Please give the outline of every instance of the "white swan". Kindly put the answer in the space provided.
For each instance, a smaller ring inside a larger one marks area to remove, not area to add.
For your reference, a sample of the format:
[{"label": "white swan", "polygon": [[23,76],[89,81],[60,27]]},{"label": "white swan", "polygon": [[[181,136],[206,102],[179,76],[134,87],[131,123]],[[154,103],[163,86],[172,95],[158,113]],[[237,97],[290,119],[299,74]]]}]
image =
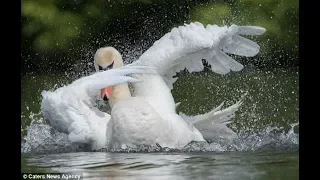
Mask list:
[{"label": "white swan", "polygon": [[[252,41],[242,37],[239,35],[260,35],[266,32],[264,28],[252,26],[236,26],[236,25],[220,27],[215,25],[209,25],[205,28],[202,24],[197,22],[175,28],[160,39],[137,60],[131,65],[145,65],[157,68],[158,75],[151,74],[135,75],[134,77],[143,81],[132,84],[134,91],[132,95],[137,98],[130,97],[126,84],[113,87],[113,95],[118,98],[114,99],[125,98],[113,101],[110,97],[110,102],[112,105],[112,114],[116,118],[111,122],[115,122],[115,124],[108,126],[107,137],[112,137],[111,147],[121,147],[125,144],[129,146],[133,146],[138,143],[143,144],[158,142],[161,146],[174,147],[182,147],[192,139],[202,140],[202,135],[207,141],[218,133],[221,128],[231,136],[236,135],[233,131],[225,126],[229,122],[242,102],[240,101],[233,105],[225,109],[221,110],[223,103],[218,107],[207,113],[202,115],[192,116],[187,116],[183,114],[177,115],[175,110],[176,105],[170,91],[176,79],[172,77],[181,70],[186,69],[190,72],[203,70],[202,59],[205,59],[211,66],[211,71],[221,74],[225,74],[231,71],[239,71],[244,67],[223,52],[245,56],[255,56],[259,51],[259,45]],[[99,65],[103,68],[110,66],[116,67],[121,66],[122,61],[111,58],[99,59],[97,50],[95,61],[96,70],[99,70]],[[148,124],[141,123],[147,120],[138,118],[141,116],[136,116],[139,112],[152,115],[149,118],[151,122]],[[161,140],[149,139],[145,136],[153,133],[155,138],[158,132],[165,134],[161,136]],[[140,122],[140,126],[128,128],[124,122],[133,125],[130,118],[136,122]],[[93,149],[102,148],[108,144],[99,141],[98,145],[93,147]],[[116,95],[116,89],[122,86],[120,89],[126,95]],[[93,104],[87,104],[87,108],[85,112],[93,112],[92,108]],[[149,131],[144,134],[137,131],[143,129]],[[117,132],[124,132],[127,136],[117,135]],[[133,141],[129,135],[136,137]],[[78,106],[74,102],[71,106]],[[189,134],[184,137],[183,133]],[[158,121],[151,121],[157,118]],[[201,133],[197,133],[197,128]],[[104,126],[99,127],[103,130]],[[169,134],[166,138],[167,133],[175,133]],[[141,107],[137,106],[143,104]]]}]

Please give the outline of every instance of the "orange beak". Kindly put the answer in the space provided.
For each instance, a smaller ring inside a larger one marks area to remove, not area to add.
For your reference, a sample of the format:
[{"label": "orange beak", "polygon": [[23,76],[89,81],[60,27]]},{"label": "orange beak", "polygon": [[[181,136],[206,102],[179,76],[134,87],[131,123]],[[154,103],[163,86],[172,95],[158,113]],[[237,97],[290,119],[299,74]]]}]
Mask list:
[{"label": "orange beak", "polygon": [[101,97],[103,100],[107,100],[111,97],[112,93],[112,86],[111,86],[101,89]]}]

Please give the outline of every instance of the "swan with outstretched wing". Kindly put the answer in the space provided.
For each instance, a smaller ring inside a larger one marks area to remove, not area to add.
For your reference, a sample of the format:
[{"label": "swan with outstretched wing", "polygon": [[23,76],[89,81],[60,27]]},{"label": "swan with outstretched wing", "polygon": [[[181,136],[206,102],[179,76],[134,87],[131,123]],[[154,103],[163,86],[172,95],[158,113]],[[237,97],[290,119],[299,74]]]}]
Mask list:
[{"label": "swan with outstretched wing", "polygon": [[[242,99],[233,105],[221,110],[223,104],[209,112],[201,115],[191,116],[176,113],[176,104],[171,93],[173,85],[177,78],[172,77],[179,71],[186,69],[190,72],[198,72],[203,70],[202,59],[206,60],[211,66],[212,71],[221,74],[226,74],[232,71],[239,71],[243,69],[242,65],[227,55],[228,53],[250,57],[256,55],[259,51],[259,45],[252,41],[240,35],[260,35],[264,33],[265,29],[253,26],[238,26],[234,25],[221,27],[214,25],[205,26],[198,22],[175,28],[160,39],[136,61],[126,66],[148,66],[156,69],[157,74],[134,74],[133,93],[131,94],[127,83],[123,82],[116,85],[108,84],[109,79],[96,77],[88,80],[95,82],[103,82],[106,86],[99,86],[101,98],[108,100],[111,107],[111,115],[100,111],[93,106],[92,96],[97,95],[98,86],[94,86],[95,91],[91,95],[88,91],[82,92],[90,86],[85,85],[67,86],[66,90],[59,90],[43,93],[42,109],[46,117],[51,120],[51,124],[59,130],[68,134],[71,141],[84,143],[93,142],[92,149],[133,147],[139,144],[153,145],[158,144],[163,147],[180,148],[192,141],[208,141],[221,132],[227,132],[227,135],[236,136],[234,132],[226,126],[242,103]],[[96,70],[111,68],[115,69],[122,68],[123,62],[120,54],[112,47],[97,49],[94,62]],[[70,110],[65,114],[66,109]]]}]

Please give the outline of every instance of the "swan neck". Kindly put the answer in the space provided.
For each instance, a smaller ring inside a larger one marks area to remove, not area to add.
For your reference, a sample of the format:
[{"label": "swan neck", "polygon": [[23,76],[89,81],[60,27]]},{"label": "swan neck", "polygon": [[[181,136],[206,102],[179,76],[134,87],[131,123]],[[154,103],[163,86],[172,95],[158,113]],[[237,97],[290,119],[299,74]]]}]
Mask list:
[{"label": "swan neck", "polygon": [[119,68],[123,66],[124,66],[123,60],[120,54],[119,53],[117,54],[116,55],[114,59],[114,63],[113,68]]},{"label": "swan neck", "polygon": [[130,91],[127,83],[122,83],[124,84],[121,84],[113,86],[112,95],[110,98],[109,103],[110,107],[112,108],[115,103],[118,103],[116,102],[120,100],[129,99],[131,97],[131,93]]},{"label": "swan neck", "polygon": [[[128,83],[125,83],[121,84],[113,86],[112,95],[109,101],[109,103],[111,107],[112,108],[114,104],[118,101],[123,99],[127,99],[131,97],[131,94],[128,85]],[[118,52],[116,52],[114,58],[114,63],[113,68],[119,68],[124,66],[123,60],[121,54]]]}]

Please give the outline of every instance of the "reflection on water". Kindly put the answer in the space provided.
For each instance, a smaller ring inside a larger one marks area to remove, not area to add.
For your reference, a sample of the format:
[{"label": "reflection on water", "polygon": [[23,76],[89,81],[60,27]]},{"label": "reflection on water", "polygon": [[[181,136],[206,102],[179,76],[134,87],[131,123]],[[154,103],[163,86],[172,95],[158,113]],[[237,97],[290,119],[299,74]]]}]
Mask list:
[{"label": "reflection on water", "polygon": [[109,179],[233,179],[242,180],[253,179],[298,179],[298,152],[260,152],[239,152],[217,153],[119,153],[89,152],[69,153],[59,154],[43,155],[23,156],[22,172],[44,172],[51,173],[55,172],[80,174],[86,179],[95,179],[102,177]]}]

